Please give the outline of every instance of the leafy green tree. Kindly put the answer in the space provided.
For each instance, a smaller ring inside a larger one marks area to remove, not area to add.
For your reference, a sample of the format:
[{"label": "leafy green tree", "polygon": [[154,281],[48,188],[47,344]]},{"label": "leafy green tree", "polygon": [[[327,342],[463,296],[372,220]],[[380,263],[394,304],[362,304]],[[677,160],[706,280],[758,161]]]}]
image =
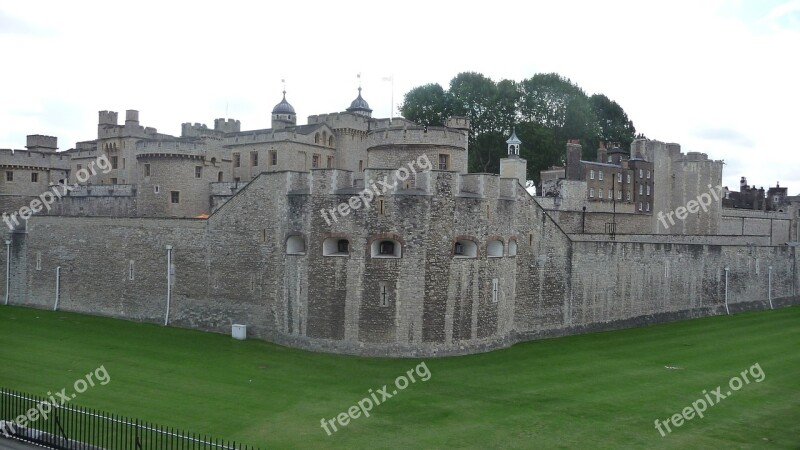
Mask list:
[{"label": "leafy green tree", "polygon": [[449,94],[438,84],[428,84],[414,88],[405,95],[403,103],[400,108],[401,114],[406,118],[420,124],[430,126],[443,126],[449,114],[448,108],[449,104]]},{"label": "leafy green tree", "polygon": [[553,165],[563,164],[565,144],[570,139],[579,139],[583,145],[583,158],[594,159],[600,141],[620,142],[628,150],[636,132],[621,106],[600,93],[588,97],[581,88],[568,79],[555,73],[537,74],[518,83],[512,80],[503,80],[496,82],[477,72],[463,72],[451,79],[448,91],[437,84],[428,84],[412,89],[405,96],[401,111],[407,119],[425,125],[443,125],[449,116],[466,116],[471,122],[468,169],[472,172],[484,172],[499,173],[499,160],[507,155],[506,140],[514,127],[523,143],[520,156],[528,160],[528,179],[539,181],[539,172]]},{"label": "leafy green tree", "polygon": [[622,148],[629,150],[636,133],[633,123],[619,104],[602,94],[596,94],[591,96],[589,100],[597,118],[598,134],[597,142],[594,142],[595,148],[599,146],[599,141],[612,142],[619,142]]}]

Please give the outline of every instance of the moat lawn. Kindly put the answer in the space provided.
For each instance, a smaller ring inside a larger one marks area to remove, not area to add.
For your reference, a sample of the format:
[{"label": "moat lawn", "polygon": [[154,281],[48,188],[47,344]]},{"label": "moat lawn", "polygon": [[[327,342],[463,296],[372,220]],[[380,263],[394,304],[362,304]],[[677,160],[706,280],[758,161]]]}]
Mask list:
[{"label": "moat lawn", "polygon": [[[224,335],[59,312],[0,306],[0,386],[40,395],[72,387],[75,380],[103,365],[112,379],[107,385],[93,387],[77,397],[73,403],[268,448],[798,448],[800,439],[800,307],[708,318],[642,328],[530,342],[486,354],[438,359],[371,359],[304,352],[256,340],[236,341]],[[370,417],[360,416],[328,437],[319,419],[332,419],[386,384],[392,393],[395,379],[424,362],[431,375],[427,382],[420,379],[370,411]],[[717,404],[708,407],[703,418],[693,417],[662,437],[654,425],[655,419],[665,420],[704,397],[704,389]],[[763,372],[763,382],[750,381],[722,401],[710,393],[719,385],[724,396],[730,380],[757,363]]]}]

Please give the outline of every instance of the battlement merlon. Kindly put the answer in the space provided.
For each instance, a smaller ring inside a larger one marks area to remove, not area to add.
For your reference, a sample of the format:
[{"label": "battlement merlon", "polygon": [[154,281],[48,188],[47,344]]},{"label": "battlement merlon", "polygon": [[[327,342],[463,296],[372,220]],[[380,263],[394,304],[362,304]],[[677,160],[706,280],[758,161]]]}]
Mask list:
[{"label": "battlement merlon", "polygon": [[233,119],[217,118],[214,122],[214,130],[219,131],[223,133],[233,133],[241,131],[241,121]]},{"label": "battlement merlon", "polygon": [[45,152],[55,152],[57,149],[57,137],[51,136],[41,135],[35,134],[37,135],[27,135],[27,141],[26,148],[29,150]]}]

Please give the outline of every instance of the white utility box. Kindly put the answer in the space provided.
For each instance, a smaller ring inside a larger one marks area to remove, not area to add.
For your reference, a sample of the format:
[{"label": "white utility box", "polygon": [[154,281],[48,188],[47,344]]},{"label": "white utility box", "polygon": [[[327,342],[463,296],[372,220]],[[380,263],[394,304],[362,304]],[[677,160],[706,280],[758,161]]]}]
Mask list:
[{"label": "white utility box", "polygon": [[246,338],[246,325],[238,324],[233,324],[232,327],[232,337],[235,339],[241,340],[245,340]]}]

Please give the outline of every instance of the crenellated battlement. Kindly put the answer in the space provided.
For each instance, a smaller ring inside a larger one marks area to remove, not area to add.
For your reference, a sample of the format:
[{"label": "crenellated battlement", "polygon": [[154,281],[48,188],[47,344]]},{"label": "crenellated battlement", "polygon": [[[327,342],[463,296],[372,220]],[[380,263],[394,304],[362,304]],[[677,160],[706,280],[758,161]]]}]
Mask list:
[{"label": "crenellated battlement", "polygon": [[238,120],[221,118],[217,118],[214,122],[214,130],[219,131],[223,133],[232,133],[241,131],[241,122]]},{"label": "crenellated battlement", "polygon": [[36,150],[50,152],[54,152],[58,149],[57,142],[57,137],[52,136],[40,135],[28,135],[26,148],[30,150]]},{"label": "crenellated battlement", "polygon": [[465,150],[467,149],[467,138],[461,131],[444,127],[416,127],[390,128],[373,131],[368,134],[368,148],[395,145],[414,145],[447,146],[455,147]]},{"label": "crenellated battlement", "polygon": [[69,170],[70,156],[65,153],[57,153],[49,151],[6,149],[0,149],[0,165],[15,168],[26,168],[38,170],[49,170],[53,169],[60,170]]},{"label": "crenellated battlement", "polygon": [[205,153],[208,149],[204,142],[200,141],[157,140],[159,141],[140,141],[136,143],[136,153],[139,155],[150,153],[185,155],[199,155]]}]

